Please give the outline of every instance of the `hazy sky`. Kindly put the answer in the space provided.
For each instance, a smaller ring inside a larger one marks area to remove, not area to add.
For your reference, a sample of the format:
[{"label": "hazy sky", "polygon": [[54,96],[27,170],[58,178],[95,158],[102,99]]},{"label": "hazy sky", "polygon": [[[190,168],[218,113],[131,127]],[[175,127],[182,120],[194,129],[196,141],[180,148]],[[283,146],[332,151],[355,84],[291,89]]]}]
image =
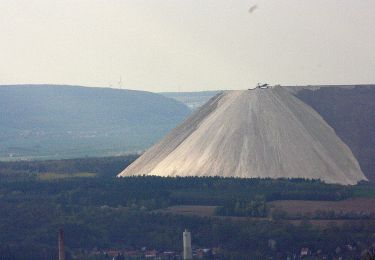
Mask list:
[{"label": "hazy sky", "polygon": [[169,0],[0,0],[0,84],[38,83],[73,84],[91,86],[109,86],[154,91],[185,91],[219,89],[237,89],[253,87],[257,82],[267,82],[273,84],[336,84],[375,83],[375,0],[369,0]]}]

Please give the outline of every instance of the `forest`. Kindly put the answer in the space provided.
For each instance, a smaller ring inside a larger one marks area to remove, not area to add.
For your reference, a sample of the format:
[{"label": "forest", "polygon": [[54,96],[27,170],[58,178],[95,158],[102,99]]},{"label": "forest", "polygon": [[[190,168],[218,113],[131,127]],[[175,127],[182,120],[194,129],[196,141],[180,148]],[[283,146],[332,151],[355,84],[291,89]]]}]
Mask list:
[{"label": "forest", "polygon": [[[358,222],[349,222],[342,225],[331,224],[323,228],[310,223],[310,219],[304,219],[300,224],[296,225],[283,220],[282,214],[278,218],[255,220],[251,218],[245,221],[230,220],[219,216],[263,217],[267,215],[266,203],[275,200],[295,200],[338,201],[355,197],[370,197],[375,195],[375,186],[366,182],[355,186],[328,185],[316,180],[290,179],[248,179],[209,177],[204,178],[192,177],[176,178],[148,177],[144,176],[120,178],[114,176],[132,162],[137,156],[131,155],[119,157],[94,158],[48,161],[0,162],[0,259],[56,259],[57,251],[57,230],[62,227],[65,231],[68,259],[81,259],[83,253],[94,249],[106,249],[110,248],[129,249],[145,247],[160,250],[170,250],[181,251],[182,239],[182,232],[186,227],[193,233],[193,247],[220,248],[220,254],[214,259],[246,259],[250,256],[254,259],[261,259],[265,256],[276,259],[299,254],[301,248],[307,247],[313,252],[320,252],[330,257],[337,256],[341,254],[358,256],[375,242],[375,222],[371,219],[362,219]],[[161,213],[157,209],[162,209],[173,205],[210,205],[217,206],[216,217],[187,216]],[[338,254],[336,248],[350,245],[357,249],[349,252],[341,250]],[[79,173],[90,173],[85,176]]]}]

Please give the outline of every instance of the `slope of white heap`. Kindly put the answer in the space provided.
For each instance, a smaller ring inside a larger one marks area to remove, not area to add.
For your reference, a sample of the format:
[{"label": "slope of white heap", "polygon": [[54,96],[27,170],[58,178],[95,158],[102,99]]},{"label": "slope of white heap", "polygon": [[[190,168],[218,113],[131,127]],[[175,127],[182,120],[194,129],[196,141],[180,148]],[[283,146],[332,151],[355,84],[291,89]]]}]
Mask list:
[{"label": "slope of white heap", "polygon": [[341,140],[317,112],[285,90],[281,88],[258,89],[242,91],[228,91],[214,97],[162,140],[147,151],[132,164],[119,174],[119,176],[144,175],[173,176],[210,176],[256,178],[296,178],[319,179],[328,183],[353,184],[366,179],[362,172],[356,159],[348,147]]}]

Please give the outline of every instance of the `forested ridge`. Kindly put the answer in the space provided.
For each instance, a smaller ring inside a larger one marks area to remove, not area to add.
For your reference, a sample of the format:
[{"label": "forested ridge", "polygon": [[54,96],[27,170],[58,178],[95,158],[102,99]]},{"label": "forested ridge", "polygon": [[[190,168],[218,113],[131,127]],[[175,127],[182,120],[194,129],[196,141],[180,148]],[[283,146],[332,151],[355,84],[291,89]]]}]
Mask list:
[{"label": "forested ridge", "polygon": [[5,160],[29,158],[73,158],[89,156],[108,156],[143,150],[153,144],[172,129],[191,113],[189,108],[180,102],[152,92],[119,89],[58,85],[1,85],[0,90],[0,159]]}]

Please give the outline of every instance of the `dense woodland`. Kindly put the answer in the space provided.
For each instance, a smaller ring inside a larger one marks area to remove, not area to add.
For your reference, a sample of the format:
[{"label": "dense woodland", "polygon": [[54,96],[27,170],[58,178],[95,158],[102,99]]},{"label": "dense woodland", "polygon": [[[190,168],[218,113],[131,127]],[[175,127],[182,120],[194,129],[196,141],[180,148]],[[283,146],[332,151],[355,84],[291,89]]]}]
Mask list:
[{"label": "dense woodland", "polygon": [[[301,247],[307,247],[314,251],[320,250],[329,257],[338,256],[337,247],[350,244],[358,249],[352,252],[345,252],[346,256],[358,256],[375,241],[375,225],[373,221],[368,220],[342,225],[330,225],[326,228],[310,225],[308,218],[299,225],[294,225],[282,221],[282,217],[266,220],[232,221],[216,218],[171,215],[155,211],[173,205],[217,205],[217,215],[236,216],[265,217],[266,213],[265,202],[279,199],[340,200],[357,196],[374,196],[375,187],[366,183],[355,186],[327,185],[318,181],[296,179],[292,180],[248,179],[209,177],[205,178],[188,177],[184,178],[139,177],[115,178],[115,175],[134,160],[136,156],[64,160],[59,161],[7,162],[0,162],[0,259],[56,259],[57,249],[57,230],[61,227],[65,229],[66,243],[69,258],[73,258],[83,250],[114,248],[136,248],[145,247],[160,250],[181,250],[182,231],[186,228],[191,229],[193,236],[193,246],[206,247],[217,247],[221,249],[219,259],[246,259],[250,256],[255,259],[262,259],[266,256],[276,259],[299,253]],[[82,172],[95,174],[88,177],[76,177]],[[271,249],[268,241],[273,241]]]}]

